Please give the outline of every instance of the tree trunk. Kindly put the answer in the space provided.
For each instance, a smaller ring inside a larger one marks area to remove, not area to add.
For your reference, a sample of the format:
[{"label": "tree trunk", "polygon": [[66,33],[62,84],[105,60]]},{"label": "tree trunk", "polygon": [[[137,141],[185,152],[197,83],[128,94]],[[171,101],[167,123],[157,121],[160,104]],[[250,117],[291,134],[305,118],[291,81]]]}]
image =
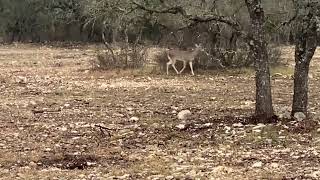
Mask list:
[{"label": "tree trunk", "polygon": [[317,45],[317,34],[320,12],[319,10],[320,4],[318,4],[319,8],[315,4],[311,5],[309,3],[301,2],[296,1],[295,4],[296,8],[302,10],[298,15],[295,21],[296,33],[295,40],[295,60],[294,85],[294,91],[292,109],[292,116],[297,112],[301,112],[307,115],[308,107],[308,78],[309,66],[316,49]]},{"label": "tree trunk", "polygon": [[252,57],[255,62],[256,78],[255,76],[256,84],[256,106],[255,111],[257,117],[263,118],[260,120],[270,119],[274,114],[272,104],[271,84],[270,79],[269,61],[267,51],[267,46],[264,27],[265,22],[265,18],[264,11],[262,7],[261,0],[245,0],[249,13],[251,22],[251,26],[247,41],[249,46],[252,53]]},{"label": "tree trunk", "polygon": [[[307,115],[308,105],[308,78],[309,66],[312,58],[315,52],[317,46],[316,33],[316,28],[314,32],[315,33],[304,33],[302,32],[301,34],[298,32],[296,40],[295,59],[296,65],[295,64],[294,81],[294,90],[292,110],[292,115],[297,112],[302,112],[306,115]],[[311,37],[306,37],[306,36],[310,36]],[[310,31],[310,29],[307,30]]]},{"label": "tree trunk", "polygon": [[297,63],[296,63],[294,75],[294,93],[293,98],[292,115],[297,112],[303,112],[306,116],[307,114],[308,94],[308,79],[309,65],[305,63],[299,62]]}]

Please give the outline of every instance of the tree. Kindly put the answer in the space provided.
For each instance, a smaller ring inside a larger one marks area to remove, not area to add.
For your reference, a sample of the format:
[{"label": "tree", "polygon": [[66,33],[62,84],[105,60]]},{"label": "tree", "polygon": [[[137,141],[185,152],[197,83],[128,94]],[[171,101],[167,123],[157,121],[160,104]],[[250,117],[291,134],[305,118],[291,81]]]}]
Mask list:
[{"label": "tree", "polygon": [[296,10],[296,15],[294,20],[295,30],[295,60],[294,83],[294,90],[292,110],[292,115],[298,112],[301,112],[307,115],[308,97],[308,80],[309,66],[316,49],[317,45],[317,35],[320,31],[320,3],[317,1],[294,1],[295,6]]},{"label": "tree", "polygon": [[181,15],[193,23],[214,22],[218,22],[226,24],[232,28],[239,34],[245,37],[247,43],[250,48],[251,54],[253,59],[255,63],[256,77],[256,104],[255,113],[258,118],[262,121],[272,118],[274,114],[272,104],[272,99],[270,77],[269,63],[268,59],[267,48],[267,44],[265,36],[265,19],[264,10],[262,6],[261,0],[244,0],[245,4],[248,10],[251,23],[250,27],[250,31],[248,33],[243,30],[238,22],[231,17],[222,16],[214,13],[202,15],[192,15],[188,14],[186,10],[181,6],[177,6],[167,7],[161,10],[148,7],[146,4],[142,4],[136,1],[132,1],[136,6],[143,10],[147,11],[151,13],[164,13],[177,14]]},{"label": "tree", "polygon": [[264,10],[261,3],[261,0],[245,0],[246,5],[248,10],[251,22],[251,26],[248,35],[248,45],[249,45],[252,57],[255,63],[256,77],[255,75],[256,81],[256,109],[255,111],[257,116],[262,117],[269,119],[274,115],[273,112],[272,101],[271,88],[270,77],[269,62],[267,50],[267,44],[265,36],[265,19]]}]

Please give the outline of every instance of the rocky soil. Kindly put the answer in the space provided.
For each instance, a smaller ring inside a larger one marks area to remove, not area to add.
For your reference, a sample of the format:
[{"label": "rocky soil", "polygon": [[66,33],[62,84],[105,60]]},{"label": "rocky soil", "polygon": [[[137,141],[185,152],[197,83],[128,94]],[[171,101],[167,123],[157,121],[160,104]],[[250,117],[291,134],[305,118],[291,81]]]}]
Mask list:
[{"label": "rocky soil", "polygon": [[287,120],[291,104],[293,80],[293,47],[284,47],[282,59],[287,65],[273,68],[273,75],[272,79],[274,107],[277,114],[281,119],[272,123],[256,124],[256,119],[250,118],[254,111],[254,74],[252,70],[245,69],[229,70],[219,70],[200,73],[196,71],[197,76],[191,76],[187,73],[178,76],[154,75],[141,70],[113,71],[91,71],[91,62],[95,59],[96,46],[60,46],[18,44],[12,45],[0,46],[0,179],[165,179],[169,180],[184,179],[320,179],[320,99],[319,95],[320,77],[320,51],[318,51],[312,63],[310,78],[310,119],[306,121]]}]

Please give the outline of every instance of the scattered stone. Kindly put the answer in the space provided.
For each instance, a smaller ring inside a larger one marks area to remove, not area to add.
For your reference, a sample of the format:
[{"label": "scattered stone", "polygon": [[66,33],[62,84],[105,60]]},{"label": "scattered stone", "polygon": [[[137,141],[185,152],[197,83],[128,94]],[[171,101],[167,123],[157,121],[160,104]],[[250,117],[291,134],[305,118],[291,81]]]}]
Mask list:
[{"label": "scattered stone", "polygon": [[216,99],[216,97],[210,97],[209,100],[211,101],[215,101]]},{"label": "scattered stone", "polygon": [[63,127],[59,130],[63,131],[67,131],[67,127]]},{"label": "scattered stone", "polygon": [[318,127],[317,132],[320,133],[320,128],[319,129]]},{"label": "scattered stone", "polygon": [[267,125],[261,123],[257,124],[254,128],[253,126],[253,130],[254,130],[263,128]]},{"label": "scattered stone", "polygon": [[35,106],[38,104],[34,101],[32,99],[29,103],[30,105]]},{"label": "scattered stone", "polygon": [[263,165],[264,164],[260,161],[258,161],[253,164],[252,165],[253,168],[261,168]]},{"label": "scattered stone", "polygon": [[27,82],[27,78],[22,76],[17,76],[16,79],[16,83],[22,84],[26,84]]},{"label": "scattered stone", "polygon": [[37,164],[35,162],[31,161],[29,164],[30,167],[33,168],[37,167]]},{"label": "scattered stone", "polygon": [[271,144],[273,140],[271,139],[266,139],[266,142],[269,144]]},{"label": "scattered stone", "polygon": [[188,119],[191,115],[192,114],[191,111],[187,110],[183,110],[179,112],[177,116],[178,116],[178,119],[183,120],[184,120]]},{"label": "scattered stone", "polygon": [[126,116],[120,113],[114,113],[113,116],[116,117],[123,117]]},{"label": "scattered stone", "polygon": [[171,106],[172,111],[173,110],[176,110],[176,112],[179,108],[175,106]]},{"label": "scattered stone", "polygon": [[212,171],[214,174],[223,174],[228,173],[226,174],[231,173],[233,172],[233,169],[225,166],[216,166],[218,167],[214,167]]},{"label": "scattered stone", "polygon": [[253,129],[252,131],[257,133],[261,133],[262,130],[260,129]]},{"label": "scattered stone", "polygon": [[298,112],[294,113],[294,119],[298,121],[301,121],[306,119],[306,115],[302,112]]},{"label": "scattered stone", "polygon": [[181,130],[187,129],[186,128],[186,124],[179,124],[175,127]]},{"label": "scattered stone", "polygon": [[79,177],[81,178],[85,178],[87,176],[84,174],[80,174]]},{"label": "scattered stone", "polygon": [[236,127],[243,127],[243,124],[241,123],[235,123],[231,126]]},{"label": "scattered stone", "polygon": [[135,110],[131,107],[127,107],[127,109],[126,107],[127,111],[131,111]]},{"label": "scattered stone", "polygon": [[309,173],[309,177],[317,179],[320,178],[320,171],[315,171],[310,174]]},{"label": "scattered stone", "polygon": [[131,116],[135,114],[135,112],[134,111],[130,111],[129,110],[128,115],[132,115]]},{"label": "scattered stone", "polygon": [[139,121],[139,118],[137,117],[132,117],[128,120],[135,122]]},{"label": "scattered stone", "polygon": [[43,151],[47,152],[51,152],[53,150],[50,148],[45,148],[45,150]]},{"label": "scattered stone", "polygon": [[280,114],[279,113],[279,118],[282,119],[291,119],[291,115],[290,111],[286,111],[284,112]]},{"label": "scattered stone", "polygon": [[173,180],[174,178],[174,176],[168,176],[164,179],[167,180]]},{"label": "scattered stone", "polygon": [[279,164],[277,163],[272,163],[271,162],[270,167],[275,168],[279,168]]}]

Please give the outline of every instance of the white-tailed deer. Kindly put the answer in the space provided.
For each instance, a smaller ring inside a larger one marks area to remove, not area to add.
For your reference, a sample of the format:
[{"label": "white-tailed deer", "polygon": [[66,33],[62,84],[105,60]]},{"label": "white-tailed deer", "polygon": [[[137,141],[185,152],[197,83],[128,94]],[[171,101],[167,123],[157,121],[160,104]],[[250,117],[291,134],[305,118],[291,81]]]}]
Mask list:
[{"label": "white-tailed deer", "polygon": [[[201,51],[205,51],[204,50],[201,46],[196,44],[196,48],[192,50],[187,51],[183,50],[179,50],[173,49],[167,50],[167,57],[169,61],[167,64],[166,71],[167,69],[167,76],[168,74],[170,64],[176,72],[178,74],[182,73],[183,71],[186,67],[186,63],[188,62],[191,70],[192,75],[194,75],[193,67],[193,63],[195,59],[195,58]],[[175,65],[177,61],[182,61],[183,63],[183,67],[179,72],[176,68]]]}]

